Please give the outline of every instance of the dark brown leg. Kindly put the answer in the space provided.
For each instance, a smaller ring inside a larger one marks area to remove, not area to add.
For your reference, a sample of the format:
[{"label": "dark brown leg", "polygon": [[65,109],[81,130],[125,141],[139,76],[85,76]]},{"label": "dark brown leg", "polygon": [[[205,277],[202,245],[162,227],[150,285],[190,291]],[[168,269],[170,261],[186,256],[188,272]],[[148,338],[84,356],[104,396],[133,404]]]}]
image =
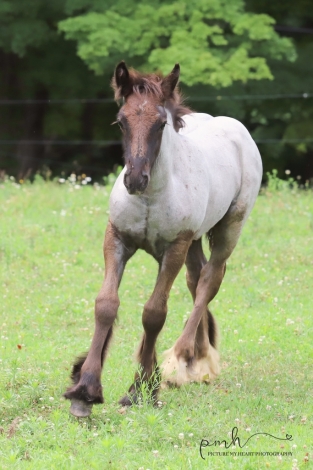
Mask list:
[{"label": "dark brown leg", "polygon": [[146,383],[151,394],[154,403],[157,398],[157,393],[159,388],[160,376],[157,365],[155,346],[158,335],[164,324],[167,312],[167,302],[170,290],[174,281],[185,261],[188,249],[191,242],[192,233],[187,232],[180,235],[169,247],[166,251],[161,262],[157,281],[153,292],[150,298],[144,307],[142,319],[144,330],[143,337],[139,348],[138,357],[140,368],[140,373],[135,373],[135,381],[131,386],[127,394],[120,400],[120,404],[127,406],[137,402],[140,391],[140,386],[142,382]]},{"label": "dark brown leg", "polygon": [[73,386],[68,389],[64,395],[66,398],[70,399],[72,403],[70,412],[77,417],[88,416],[91,412],[92,404],[103,403],[103,398],[101,382],[101,373],[104,359],[110,338],[112,334],[113,324],[116,318],[119,305],[118,289],[126,263],[136,250],[132,247],[126,248],[119,238],[117,232],[110,222],[106,231],[104,246],[105,272],[104,281],[95,303],[95,330],[90,349],[86,358],[81,358],[74,365],[72,373]]},{"label": "dark brown leg", "polygon": [[[187,269],[186,278],[188,287],[194,302],[196,297],[196,290],[199,280],[201,271],[207,262],[207,260],[203,252],[201,239],[192,242],[187,255],[186,262]],[[214,318],[211,312],[207,308],[205,313],[201,319],[197,330],[195,344],[195,357],[199,359],[206,356],[209,344],[208,341],[213,347],[217,347],[217,326]]]},{"label": "dark brown leg", "polygon": [[[207,314],[207,307],[210,301],[214,298],[218,291],[225,273],[226,261],[236,245],[243,225],[244,213],[236,211],[236,207],[231,207],[225,216],[212,230],[212,250],[210,260],[204,264],[205,259],[198,246],[194,245],[191,255],[198,251],[198,262],[187,257],[189,265],[188,286],[194,296],[194,308],[180,337],[172,348],[167,352],[163,367],[163,375],[165,379],[177,385],[192,381],[201,381],[211,379],[217,376],[219,372],[219,356],[214,346],[215,334],[211,342],[205,332],[215,327],[213,317]],[[201,266],[198,282],[196,282],[197,272]]]}]

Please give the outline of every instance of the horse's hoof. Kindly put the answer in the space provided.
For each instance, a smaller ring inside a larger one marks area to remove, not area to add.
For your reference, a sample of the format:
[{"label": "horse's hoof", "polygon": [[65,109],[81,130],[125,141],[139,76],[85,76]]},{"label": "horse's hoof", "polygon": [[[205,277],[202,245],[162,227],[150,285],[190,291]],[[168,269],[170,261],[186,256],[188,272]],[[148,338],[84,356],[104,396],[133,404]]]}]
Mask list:
[{"label": "horse's hoof", "polygon": [[126,395],[122,398],[120,399],[118,403],[124,407],[129,407],[135,404],[137,404],[138,400],[136,394],[131,395],[133,396]]},{"label": "horse's hoof", "polygon": [[73,399],[71,401],[70,413],[74,416],[78,418],[87,417],[91,414],[93,404],[91,403],[89,404],[81,400]]}]

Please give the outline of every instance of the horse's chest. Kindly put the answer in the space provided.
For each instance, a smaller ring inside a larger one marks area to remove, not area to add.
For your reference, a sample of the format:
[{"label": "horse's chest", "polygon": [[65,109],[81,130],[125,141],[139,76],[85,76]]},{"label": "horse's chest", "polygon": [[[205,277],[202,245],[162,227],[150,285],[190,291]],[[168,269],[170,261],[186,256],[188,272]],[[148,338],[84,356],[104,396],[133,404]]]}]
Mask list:
[{"label": "horse's chest", "polygon": [[161,240],[170,242],[176,239],[179,233],[187,228],[189,224],[185,224],[186,216],[176,208],[172,207],[172,208],[165,205],[154,208],[149,208],[145,222],[145,238],[149,242],[157,247]]},{"label": "horse's chest", "polygon": [[135,198],[133,204],[124,205],[120,202],[116,202],[112,201],[110,213],[110,218],[112,222],[123,236],[127,237],[127,241],[133,243],[137,248],[141,248],[156,257],[160,257],[172,241],[176,239],[180,233],[186,230],[190,230],[191,222],[187,212],[183,205],[172,203],[164,199],[156,204],[144,198]]}]

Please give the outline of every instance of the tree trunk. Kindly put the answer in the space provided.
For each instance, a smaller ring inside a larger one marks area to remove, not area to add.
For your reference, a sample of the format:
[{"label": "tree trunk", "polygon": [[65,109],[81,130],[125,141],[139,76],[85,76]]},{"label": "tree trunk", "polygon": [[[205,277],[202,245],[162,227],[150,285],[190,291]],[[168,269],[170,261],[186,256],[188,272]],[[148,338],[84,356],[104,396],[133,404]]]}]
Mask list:
[{"label": "tree trunk", "polygon": [[[19,167],[18,175],[19,179],[24,179],[35,173],[40,166],[44,153],[44,146],[36,143],[43,139],[44,119],[48,104],[47,102],[39,103],[30,103],[25,106],[24,123],[24,131],[22,139],[17,148],[17,155]],[[36,100],[48,100],[48,91],[40,85],[37,86],[34,98]]]},{"label": "tree trunk", "polygon": [[[95,107],[95,103],[84,103],[84,104],[81,116],[81,136],[82,140],[87,141],[92,141],[93,135],[94,113]],[[85,156],[84,160],[88,162],[92,160],[93,150],[92,145],[88,144],[83,144],[81,148],[82,150],[82,154]]]}]

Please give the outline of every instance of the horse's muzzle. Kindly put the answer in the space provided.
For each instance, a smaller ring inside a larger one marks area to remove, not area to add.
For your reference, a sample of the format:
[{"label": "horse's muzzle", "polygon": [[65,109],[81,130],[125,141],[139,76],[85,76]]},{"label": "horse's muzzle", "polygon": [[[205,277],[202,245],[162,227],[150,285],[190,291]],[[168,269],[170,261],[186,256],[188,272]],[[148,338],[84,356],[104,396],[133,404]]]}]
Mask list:
[{"label": "horse's muzzle", "polygon": [[141,194],[144,192],[148,185],[149,181],[149,175],[145,172],[135,175],[136,174],[126,172],[124,178],[124,184],[129,194]]}]

